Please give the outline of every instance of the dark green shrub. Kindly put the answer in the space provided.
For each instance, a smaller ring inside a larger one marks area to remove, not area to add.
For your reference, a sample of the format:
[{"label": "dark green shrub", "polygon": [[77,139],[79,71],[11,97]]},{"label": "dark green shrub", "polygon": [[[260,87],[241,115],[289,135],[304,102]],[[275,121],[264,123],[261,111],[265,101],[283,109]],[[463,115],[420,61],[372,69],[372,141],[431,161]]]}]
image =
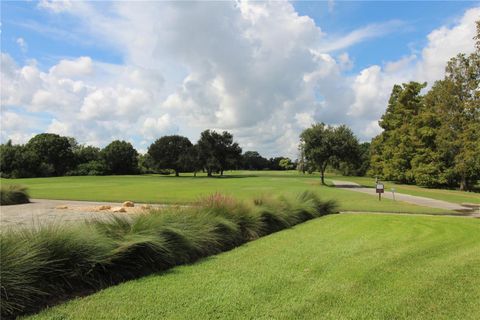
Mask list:
[{"label": "dark green shrub", "polygon": [[93,160],[88,162],[79,164],[75,169],[70,171],[66,173],[66,175],[71,176],[94,176],[105,175],[107,172],[107,168],[104,162],[102,161],[97,160]]},{"label": "dark green shrub", "polygon": [[2,185],[0,188],[0,205],[9,205],[29,203],[29,196],[26,188],[18,185]]}]

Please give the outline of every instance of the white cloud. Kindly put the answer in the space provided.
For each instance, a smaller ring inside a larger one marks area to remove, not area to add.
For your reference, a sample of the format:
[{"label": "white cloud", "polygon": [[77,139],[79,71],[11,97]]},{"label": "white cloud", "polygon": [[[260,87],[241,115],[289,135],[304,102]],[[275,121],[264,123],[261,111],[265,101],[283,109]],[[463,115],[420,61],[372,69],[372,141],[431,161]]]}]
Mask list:
[{"label": "white cloud", "polygon": [[40,0],[39,4],[38,2],[38,7],[44,9],[51,11],[54,13],[58,13],[70,10],[72,9],[74,2],[75,1],[65,0]]},{"label": "white cloud", "polygon": [[157,118],[153,118],[149,117],[144,120],[143,125],[141,129],[141,132],[145,138],[149,139],[150,143],[160,137],[164,135],[177,133],[178,127],[168,113],[167,113]]},{"label": "white cloud", "polygon": [[[43,71],[33,62],[19,67],[8,55],[2,54],[2,83],[1,98],[2,106],[18,106],[31,113],[49,113],[53,119],[48,123],[31,122],[35,128],[77,137],[81,142],[103,145],[114,139],[137,139],[143,149],[160,135],[178,133],[196,141],[200,131],[207,128],[231,130],[244,148],[258,150],[267,156],[284,154],[295,158],[299,133],[314,121],[350,125],[363,141],[380,132],[377,121],[384,111],[393,84],[413,80],[430,80],[441,78],[446,61],[458,52],[470,52],[473,48],[474,18],[480,16],[479,8],[469,10],[453,27],[441,27],[427,36],[428,43],[421,54],[406,56],[399,60],[371,66],[354,75],[345,76],[344,71],[352,69],[353,61],[345,49],[356,43],[391,32],[404,25],[397,21],[367,26],[335,39],[323,32],[310,17],[299,15],[291,4],[286,2],[203,2],[195,3],[173,2],[115,2],[98,8],[94,3],[41,1],[38,6],[51,12],[75,15],[83,21],[84,32],[123,54],[125,65],[104,64],[87,57],[60,60],[47,71]],[[2,139],[15,136],[20,137],[25,131],[20,127],[2,127]],[[342,50],[342,54],[333,56],[327,52]]]},{"label": "white cloud", "polygon": [[28,45],[26,41],[21,37],[20,37],[16,39],[16,43],[17,43],[20,49],[23,53],[26,53],[28,49]]},{"label": "white cloud", "polygon": [[365,27],[355,30],[344,36],[334,38],[326,39],[320,46],[320,50],[324,52],[330,52],[339,50],[347,48],[355,44],[362,42],[366,40],[385,35],[406,25],[404,22],[397,20],[392,20],[384,23],[374,24],[369,25]]},{"label": "white cloud", "polygon": [[56,65],[52,67],[49,71],[52,74],[58,77],[76,78],[80,76],[91,75],[93,71],[93,63],[91,57],[79,57],[78,59],[72,60],[65,60],[67,59],[62,60]]},{"label": "white cloud", "polygon": [[431,32],[428,36],[428,45],[422,51],[422,61],[418,67],[416,75],[419,78],[431,82],[442,77],[445,69],[445,62],[460,52],[467,53],[473,52],[474,48],[474,41],[472,40],[476,33],[475,24],[480,18],[480,7],[476,7],[468,10],[464,14],[453,27],[443,26]]}]

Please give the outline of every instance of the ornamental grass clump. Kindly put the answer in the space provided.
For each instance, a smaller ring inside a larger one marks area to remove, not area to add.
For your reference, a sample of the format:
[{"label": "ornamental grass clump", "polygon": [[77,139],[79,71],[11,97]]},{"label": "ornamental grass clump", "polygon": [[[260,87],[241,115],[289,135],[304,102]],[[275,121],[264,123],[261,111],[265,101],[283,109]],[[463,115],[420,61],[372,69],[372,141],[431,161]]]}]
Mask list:
[{"label": "ornamental grass clump", "polygon": [[0,205],[9,205],[29,203],[29,196],[26,188],[22,186],[16,185],[2,185],[0,188]]},{"label": "ornamental grass clump", "polygon": [[107,219],[90,221],[73,225],[60,225],[56,224],[40,225],[30,229],[12,230],[2,233],[0,237],[1,315],[4,319],[13,318],[19,315],[37,311],[48,305],[125,281],[187,263],[228,250],[264,235],[290,227],[296,224],[335,211],[335,203],[321,201],[316,194],[307,192],[294,197],[260,198],[250,202],[242,202],[218,193],[202,199],[195,206],[183,208],[167,208],[133,216],[112,216]]}]

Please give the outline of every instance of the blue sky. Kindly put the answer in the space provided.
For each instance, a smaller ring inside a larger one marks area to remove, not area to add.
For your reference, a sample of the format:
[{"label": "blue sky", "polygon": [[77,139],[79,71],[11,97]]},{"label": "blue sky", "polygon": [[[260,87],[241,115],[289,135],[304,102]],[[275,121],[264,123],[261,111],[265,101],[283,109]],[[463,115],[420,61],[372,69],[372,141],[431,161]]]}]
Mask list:
[{"label": "blue sky", "polygon": [[[298,1],[293,3],[299,14],[311,17],[322,30],[328,34],[340,36],[367,25],[397,20],[404,24],[402,28],[384,36],[360,43],[349,48],[349,53],[355,61],[355,67],[352,72],[358,71],[370,65],[395,60],[416,50],[420,50],[425,45],[427,33],[439,26],[452,24],[468,8],[478,6],[478,2],[470,1],[336,1],[330,10],[328,1]],[[2,51],[8,53],[20,63],[27,59],[36,58],[45,69],[56,63],[59,58],[83,56],[88,56],[105,62],[122,63],[122,55],[111,48],[90,39],[67,38],[68,30],[77,30],[81,28],[78,20],[68,15],[56,15],[38,9],[36,1],[2,1],[2,32],[1,43]],[[19,36],[28,43],[28,54],[24,54],[17,43]]]},{"label": "blue sky", "polygon": [[[441,77],[443,65],[456,52],[474,50],[469,41],[475,16],[479,16],[479,2],[446,1],[436,2],[355,1],[251,3],[202,3],[64,2],[54,3],[46,0],[41,2],[1,1],[1,40],[2,62],[2,75],[2,138],[23,142],[36,133],[48,131],[77,136],[82,143],[104,145],[114,138],[130,140],[141,150],[145,150],[151,140],[163,134],[183,134],[195,141],[202,129],[210,128],[232,130],[246,149],[256,149],[267,155],[284,153],[294,156],[299,132],[311,122],[322,121],[335,125],[345,123],[352,127],[361,140],[367,141],[380,131],[376,122],[383,112],[392,83],[414,80],[431,82]],[[27,119],[28,128],[14,127],[15,119]],[[132,124],[136,129],[126,130]]]}]

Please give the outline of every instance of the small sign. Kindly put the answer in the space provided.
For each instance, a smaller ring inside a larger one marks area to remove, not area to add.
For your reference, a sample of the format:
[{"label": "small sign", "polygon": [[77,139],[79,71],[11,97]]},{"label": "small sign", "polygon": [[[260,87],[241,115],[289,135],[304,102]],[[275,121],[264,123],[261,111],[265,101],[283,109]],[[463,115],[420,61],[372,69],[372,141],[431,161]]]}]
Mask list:
[{"label": "small sign", "polygon": [[384,184],[380,183],[377,183],[376,186],[376,193],[380,193],[378,194],[384,193]]}]

